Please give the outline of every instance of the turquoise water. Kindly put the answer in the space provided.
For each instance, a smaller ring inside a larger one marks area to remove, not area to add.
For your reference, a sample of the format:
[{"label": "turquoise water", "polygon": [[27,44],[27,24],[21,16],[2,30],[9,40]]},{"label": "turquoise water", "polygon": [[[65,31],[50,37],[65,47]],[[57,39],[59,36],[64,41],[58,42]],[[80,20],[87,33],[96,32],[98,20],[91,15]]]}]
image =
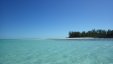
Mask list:
[{"label": "turquoise water", "polygon": [[106,39],[86,40],[27,40],[11,39],[1,39],[0,42],[0,64],[113,64],[113,40],[111,39]]}]

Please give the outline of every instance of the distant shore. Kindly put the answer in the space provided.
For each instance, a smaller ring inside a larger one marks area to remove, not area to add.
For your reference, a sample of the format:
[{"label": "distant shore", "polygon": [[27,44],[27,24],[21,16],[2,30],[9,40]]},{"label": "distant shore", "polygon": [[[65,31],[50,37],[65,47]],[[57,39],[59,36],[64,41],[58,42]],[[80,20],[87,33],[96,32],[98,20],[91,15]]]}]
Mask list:
[{"label": "distant shore", "polygon": [[78,38],[63,38],[66,39],[95,39],[97,38],[87,37],[82,37]]},{"label": "distant shore", "polygon": [[[72,31],[68,33],[68,37],[71,38],[78,38],[90,37],[93,38],[91,37],[98,38],[113,38],[113,30],[107,29],[109,30],[96,29],[98,30],[93,29],[92,30],[80,32],[76,31]],[[88,38],[84,38],[86,39]]]},{"label": "distant shore", "polygon": [[99,38],[87,37],[81,37],[79,38],[52,38],[55,40],[81,40],[86,39],[84,40],[95,39],[113,39],[113,38]]}]

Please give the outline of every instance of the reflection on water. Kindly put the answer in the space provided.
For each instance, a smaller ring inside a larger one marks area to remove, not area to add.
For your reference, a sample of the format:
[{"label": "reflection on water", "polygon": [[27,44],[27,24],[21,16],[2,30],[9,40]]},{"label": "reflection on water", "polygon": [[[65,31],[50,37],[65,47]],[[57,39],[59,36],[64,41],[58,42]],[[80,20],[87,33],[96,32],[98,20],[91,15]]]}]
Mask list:
[{"label": "reflection on water", "polygon": [[3,39],[5,40],[0,40],[0,64],[113,64],[113,40],[109,39],[105,40],[106,39],[100,40],[95,39],[97,40],[7,40]]}]

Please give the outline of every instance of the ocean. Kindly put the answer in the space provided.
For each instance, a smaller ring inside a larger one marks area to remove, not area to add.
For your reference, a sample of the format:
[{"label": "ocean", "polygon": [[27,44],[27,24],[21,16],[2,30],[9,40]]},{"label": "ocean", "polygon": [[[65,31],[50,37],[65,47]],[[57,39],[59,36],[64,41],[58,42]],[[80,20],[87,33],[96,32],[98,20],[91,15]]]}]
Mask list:
[{"label": "ocean", "polygon": [[82,39],[69,40],[63,39],[52,39],[39,40],[27,39],[0,39],[0,64],[113,64],[113,39]]}]

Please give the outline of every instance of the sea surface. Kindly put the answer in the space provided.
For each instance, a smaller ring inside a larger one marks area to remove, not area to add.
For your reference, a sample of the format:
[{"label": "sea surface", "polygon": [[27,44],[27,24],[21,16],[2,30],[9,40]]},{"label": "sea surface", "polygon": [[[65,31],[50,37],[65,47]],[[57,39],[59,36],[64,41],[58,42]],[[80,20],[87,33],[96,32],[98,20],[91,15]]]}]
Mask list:
[{"label": "sea surface", "polygon": [[36,40],[30,39],[32,40],[24,39],[0,39],[0,64],[113,64],[113,39],[93,39],[85,40],[87,39],[70,40],[62,39],[58,40],[58,39],[51,40],[45,39],[47,40]]}]

